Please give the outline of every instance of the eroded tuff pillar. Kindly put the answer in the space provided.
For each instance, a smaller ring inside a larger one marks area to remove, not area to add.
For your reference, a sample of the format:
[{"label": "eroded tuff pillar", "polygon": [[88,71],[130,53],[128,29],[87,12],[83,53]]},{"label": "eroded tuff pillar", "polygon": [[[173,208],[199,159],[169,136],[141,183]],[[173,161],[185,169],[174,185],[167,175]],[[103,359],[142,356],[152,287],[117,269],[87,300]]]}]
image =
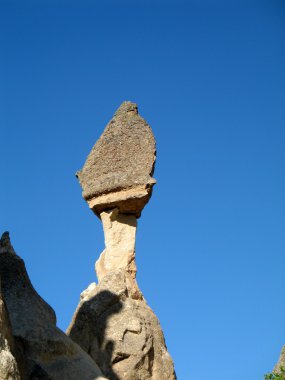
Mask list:
[{"label": "eroded tuff pillar", "polygon": [[118,208],[116,208],[111,210],[105,211],[100,214],[101,220],[103,225],[105,240],[105,248],[95,265],[97,277],[99,282],[103,279],[104,276],[113,271],[119,269],[125,269],[131,276],[134,280],[136,275],[135,252],[135,245],[137,222],[136,216],[132,214],[120,214]]},{"label": "eroded tuff pillar", "polygon": [[105,239],[105,248],[96,264],[96,271],[99,283],[90,285],[81,295],[81,300],[66,333],[98,363],[104,375],[110,380],[176,380],[172,359],[166,349],[162,331],[158,320],[146,303],[136,283],[135,244],[137,221],[144,207],[151,197],[152,188],[156,181],[152,178],[156,156],[155,139],[149,126],[139,114],[136,104],[129,102],[124,102],[117,111],[92,149],[81,171],[77,172],[77,176],[83,189],[83,196],[92,210],[102,221]]}]

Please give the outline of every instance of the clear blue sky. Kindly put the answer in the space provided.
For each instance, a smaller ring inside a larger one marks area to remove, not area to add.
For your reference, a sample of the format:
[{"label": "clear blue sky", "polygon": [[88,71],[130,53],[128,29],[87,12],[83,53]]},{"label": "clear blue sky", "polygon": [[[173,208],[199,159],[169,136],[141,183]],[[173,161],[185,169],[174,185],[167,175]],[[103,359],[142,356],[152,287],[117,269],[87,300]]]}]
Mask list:
[{"label": "clear blue sky", "polygon": [[81,197],[81,190],[74,173],[81,168],[89,151],[122,100],[138,102],[140,112],[151,125],[157,140],[158,155],[155,176],[157,183],[151,200],[139,221],[137,248],[138,280],[148,302],[160,319],[179,380],[258,380],[274,366],[285,338],[285,76],[285,2],[280,0],[238,1],[29,1],[0,0],[0,112],[1,138],[0,161],[1,178],[0,197],[0,226],[2,231],[9,230],[16,250],[24,259],[35,288],[55,309],[60,327],[66,329],[78,301],[80,292],[95,280],[94,263],[103,248],[103,234],[100,222],[90,211]]}]

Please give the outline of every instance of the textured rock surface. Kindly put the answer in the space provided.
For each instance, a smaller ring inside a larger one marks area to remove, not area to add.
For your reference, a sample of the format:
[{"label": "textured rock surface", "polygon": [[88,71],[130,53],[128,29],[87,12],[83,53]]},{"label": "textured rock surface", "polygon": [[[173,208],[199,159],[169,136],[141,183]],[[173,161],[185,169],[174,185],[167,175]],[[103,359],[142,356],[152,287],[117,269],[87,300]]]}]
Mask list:
[{"label": "textured rock surface", "polygon": [[81,295],[80,302],[67,332],[69,337],[56,327],[56,317],[52,308],[40,297],[31,284],[23,261],[15,252],[10,242],[9,233],[4,233],[0,241],[0,380],[163,380],[176,380],[172,359],[167,351],[162,331],[158,320],[143,298],[136,281],[135,246],[137,219],[150,197],[155,181],[152,177],[156,154],[154,137],[148,124],[139,116],[136,104],[125,101],[117,111],[89,155],[83,168],[77,175],[83,188],[83,195],[89,205],[102,221],[105,235],[105,248],[96,264],[96,270],[99,284],[92,283]]},{"label": "textured rock surface", "polygon": [[93,284],[83,294],[67,333],[77,343],[96,361],[107,378],[111,380],[172,380],[176,379],[172,360],[166,349],[164,338],[158,319],[147,305],[140,293],[133,289],[133,280],[130,274],[123,269],[119,269],[108,273],[97,286]]},{"label": "textured rock surface", "polygon": [[20,377],[17,363],[15,358],[12,352],[14,351],[14,341],[12,331],[8,314],[4,300],[1,293],[1,285],[0,287],[0,380],[20,380]]},{"label": "textured rock surface", "polygon": [[82,170],[77,172],[78,177],[83,190],[83,197],[87,200],[90,207],[98,215],[107,209],[118,207],[121,213],[140,215],[141,211],[150,198],[153,184],[156,182],[152,177],[154,166],[156,150],[154,137],[150,128],[146,122],[138,113],[137,105],[130,102],[124,102],[116,112],[114,116],[105,129],[103,133],[92,149],[86,161]]},{"label": "textured rock surface", "polygon": [[105,249],[96,263],[96,271],[99,282],[107,273],[120,268],[123,268],[131,274],[132,278],[135,278],[136,274],[135,253],[135,243],[137,223],[136,217],[133,215],[120,214],[118,208],[101,213],[100,215],[103,226],[105,239]]},{"label": "textured rock surface", "polygon": [[41,380],[97,380],[102,379],[101,372],[95,362],[77,345],[60,330],[56,326],[56,319],[55,314],[51,307],[37,294],[32,285],[27,274],[24,262],[20,257],[16,255],[10,242],[9,235],[5,232],[0,241],[0,275],[2,283],[3,296],[6,303],[11,323],[13,336],[14,336],[21,379]]},{"label": "textured rock surface", "polygon": [[137,113],[137,106],[130,102],[125,102],[120,107],[89,155],[85,164],[78,176],[83,189],[83,195],[89,205],[102,220],[105,238],[105,248],[95,265],[99,284],[92,283],[81,295],[81,299],[68,330],[67,334],[87,352],[99,365],[104,375],[111,380],[176,380],[172,359],[167,351],[162,331],[158,320],[146,303],[138,287],[136,280],[135,243],[137,220],[144,206],[149,199],[154,181],[152,177],[155,159],[155,141],[149,126]]}]

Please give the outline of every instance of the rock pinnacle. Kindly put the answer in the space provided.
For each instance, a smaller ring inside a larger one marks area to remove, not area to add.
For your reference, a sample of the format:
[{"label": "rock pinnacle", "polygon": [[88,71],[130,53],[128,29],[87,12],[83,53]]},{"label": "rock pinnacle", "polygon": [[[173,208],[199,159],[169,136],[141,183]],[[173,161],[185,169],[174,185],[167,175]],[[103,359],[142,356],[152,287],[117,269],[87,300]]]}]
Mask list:
[{"label": "rock pinnacle", "polygon": [[109,210],[117,207],[121,213],[130,214],[134,214],[139,217],[143,208],[151,196],[152,188],[156,181],[152,178],[156,156],[155,140],[151,129],[147,123],[138,113],[138,109],[136,104],[131,102],[123,102],[114,115],[101,136],[92,149],[82,169],[76,173],[83,190],[83,196],[88,203],[90,208],[98,215],[103,211]]}]

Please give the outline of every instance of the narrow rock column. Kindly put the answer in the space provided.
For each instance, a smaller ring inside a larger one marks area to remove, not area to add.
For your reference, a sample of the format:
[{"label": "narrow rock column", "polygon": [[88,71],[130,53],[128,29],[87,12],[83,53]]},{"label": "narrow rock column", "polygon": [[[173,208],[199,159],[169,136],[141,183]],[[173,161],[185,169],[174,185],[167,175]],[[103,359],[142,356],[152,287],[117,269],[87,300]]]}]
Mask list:
[{"label": "narrow rock column", "polygon": [[105,248],[95,265],[97,277],[100,282],[106,274],[118,269],[123,269],[130,274],[133,279],[135,279],[137,271],[135,261],[135,244],[137,224],[136,216],[131,214],[120,214],[118,208],[116,208],[109,211],[105,211],[100,214],[101,220],[103,225],[105,241]]}]

